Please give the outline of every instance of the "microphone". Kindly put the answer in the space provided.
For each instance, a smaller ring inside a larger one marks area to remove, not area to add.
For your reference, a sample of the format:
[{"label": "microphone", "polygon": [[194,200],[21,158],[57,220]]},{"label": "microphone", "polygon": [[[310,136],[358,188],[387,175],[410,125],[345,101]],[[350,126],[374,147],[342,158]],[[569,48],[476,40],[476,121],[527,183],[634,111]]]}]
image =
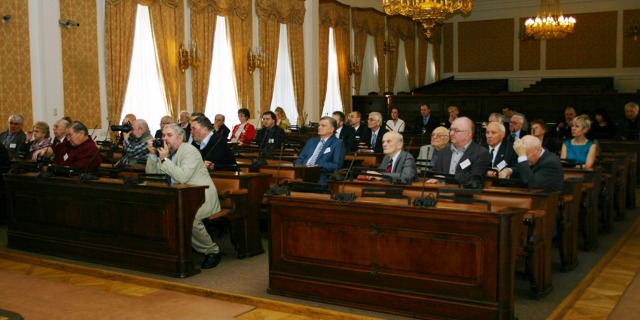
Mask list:
[{"label": "microphone", "polygon": [[346,173],[344,179],[342,186],[342,192],[337,193],[333,196],[332,200],[336,200],[338,205],[346,205],[351,202],[355,201],[356,197],[355,193],[351,193],[349,194],[344,192],[346,183],[348,179],[353,180],[349,178],[355,161],[357,157],[358,150],[356,150]]},{"label": "microphone", "polygon": [[252,164],[252,166],[262,166],[267,164],[267,161],[263,159],[260,159],[260,157],[263,153],[264,151],[263,146],[267,138],[267,134],[264,134],[263,138],[259,146],[258,147],[258,154],[256,158]]},{"label": "microphone", "polygon": [[[123,178],[123,185],[136,185],[142,183],[142,180],[137,177],[134,178],[133,175],[134,167],[132,164],[130,167],[130,177],[128,178]],[[137,163],[137,158],[134,158],[135,162],[133,163]]]},{"label": "microphone", "polygon": [[421,191],[421,195],[420,197],[416,197],[413,202],[413,206],[419,208],[424,208],[435,207],[437,203],[437,202],[432,193],[430,193],[428,197],[424,196],[427,178],[427,172],[426,168],[425,168],[423,176],[424,181],[423,182]]},{"label": "microphone", "polygon": [[286,186],[278,186],[279,180],[279,176],[280,172],[282,155],[284,147],[284,143],[281,143],[281,147],[280,151],[279,160],[277,168],[276,179],[272,187],[266,191],[267,196],[268,195],[290,195],[290,189]]},{"label": "microphone", "polygon": [[80,174],[80,175],[76,183],[80,184],[87,180],[97,180],[98,178],[95,174],[88,172],[91,165],[96,156],[100,153],[100,149],[98,148],[91,158],[89,162],[87,164],[85,168],[84,173]]},{"label": "microphone", "polygon": [[92,137],[95,141],[95,137],[93,136],[95,132],[96,128],[97,130],[98,124],[96,124],[91,133],[90,136],[92,136]]}]

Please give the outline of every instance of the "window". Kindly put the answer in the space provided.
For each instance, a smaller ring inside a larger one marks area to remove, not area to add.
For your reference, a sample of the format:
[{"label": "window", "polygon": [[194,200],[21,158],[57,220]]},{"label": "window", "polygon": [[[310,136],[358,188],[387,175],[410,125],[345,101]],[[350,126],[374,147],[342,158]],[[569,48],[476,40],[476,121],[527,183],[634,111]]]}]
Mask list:
[{"label": "window", "polygon": [[278,54],[275,81],[274,90],[271,102],[270,110],[273,111],[279,106],[283,108],[287,117],[293,126],[297,123],[298,114],[296,104],[290,58],[289,53],[287,33],[287,26],[281,23],[280,28]]},{"label": "window", "polygon": [[152,32],[148,7],[140,5],[138,5],[131,65],[129,79],[123,108],[118,124],[122,122],[124,116],[130,113],[134,114],[137,118],[146,120],[149,125],[152,134],[159,128],[160,118],[167,114],[167,106],[165,98],[163,83],[160,80]]},{"label": "window", "polygon": [[328,68],[327,89],[322,114],[322,116],[331,116],[334,111],[343,111],[343,108],[340,93],[338,70],[337,56],[334,38],[334,33],[333,28],[329,28],[329,47]]},{"label": "window", "polygon": [[404,41],[401,39],[399,39],[396,51],[398,56],[397,63],[396,75],[394,83],[394,92],[410,92],[409,77],[409,71],[407,67],[406,61],[406,57],[404,47]]},{"label": "window", "polygon": [[370,92],[379,92],[378,69],[378,60],[376,56],[375,47],[375,38],[369,34],[367,38],[365,50],[364,61],[362,65],[360,92],[361,95],[366,95]]}]

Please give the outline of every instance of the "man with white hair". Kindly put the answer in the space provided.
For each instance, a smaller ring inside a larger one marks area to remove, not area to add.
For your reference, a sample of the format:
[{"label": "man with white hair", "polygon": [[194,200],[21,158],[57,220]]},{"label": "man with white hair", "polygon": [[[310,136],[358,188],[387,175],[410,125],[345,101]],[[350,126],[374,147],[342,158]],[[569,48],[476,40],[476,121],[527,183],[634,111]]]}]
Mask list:
[{"label": "man with white hair", "polygon": [[519,179],[528,184],[530,189],[541,189],[547,192],[563,191],[564,176],[563,169],[559,157],[555,154],[543,149],[540,140],[533,136],[529,135],[515,141],[513,145],[514,150],[518,156],[518,162],[515,167],[502,170],[499,174],[499,178],[511,178]]},{"label": "man with white hair", "polygon": [[367,125],[368,129],[365,133],[364,137],[360,140],[360,144],[363,148],[372,150],[372,152],[381,153],[383,152],[382,141],[383,136],[387,131],[382,125],[382,115],[377,112],[371,112],[368,117]]},{"label": "man with white hair", "polygon": [[505,131],[506,133],[504,126],[498,122],[491,122],[486,125],[486,130],[485,134],[487,143],[484,145],[489,151],[491,159],[491,167],[495,168],[499,171],[507,167],[515,166],[517,158],[516,154],[512,149],[512,140],[504,141]]},{"label": "man with white hair", "polygon": [[[417,172],[415,161],[411,154],[403,150],[403,135],[394,131],[387,131],[383,137],[383,148],[385,155],[378,169],[386,170],[381,175],[389,178],[392,183],[410,184],[415,180]],[[375,177],[381,173],[370,171],[369,172],[371,179],[382,180],[382,177]]]},{"label": "man with white hair", "polygon": [[619,126],[619,130],[620,134],[623,139],[632,140],[639,140],[640,136],[640,117],[638,117],[639,111],[639,107],[638,103],[634,102],[628,102],[625,106],[625,119],[621,120]]},{"label": "man with white hair", "polygon": [[14,114],[9,116],[8,121],[8,130],[1,133],[0,136],[0,142],[4,145],[7,150],[11,159],[18,158],[18,150],[20,146],[24,143],[26,139],[26,135],[22,128],[24,123],[24,119],[22,115],[18,114]]},{"label": "man with white hair", "polygon": [[509,124],[510,136],[505,137],[508,139],[510,138],[513,142],[514,141],[524,136],[529,134],[523,127],[524,122],[524,118],[518,114],[514,114],[509,121]]}]

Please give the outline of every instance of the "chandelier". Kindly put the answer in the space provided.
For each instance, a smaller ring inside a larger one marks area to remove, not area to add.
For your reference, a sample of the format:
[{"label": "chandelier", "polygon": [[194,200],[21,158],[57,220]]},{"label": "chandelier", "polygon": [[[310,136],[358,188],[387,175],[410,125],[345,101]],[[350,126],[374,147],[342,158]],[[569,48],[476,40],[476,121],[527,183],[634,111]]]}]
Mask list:
[{"label": "chandelier", "polygon": [[432,34],[432,30],[436,24],[444,21],[448,15],[453,13],[459,10],[465,14],[469,13],[472,8],[472,0],[383,0],[383,7],[387,15],[395,15],[400,14],[421,22],[425,30],[426,37],[430,38]]},{"label": "chandelier", "polygon": [[526,31],[526,35],[538,39],[546,39],[563,38],[568,34],[573,33],[574,27],[576,20],[572,17],[564,17],[558,0],[540,0],[540,6],[536,19],[529,18],[525,23]]}]

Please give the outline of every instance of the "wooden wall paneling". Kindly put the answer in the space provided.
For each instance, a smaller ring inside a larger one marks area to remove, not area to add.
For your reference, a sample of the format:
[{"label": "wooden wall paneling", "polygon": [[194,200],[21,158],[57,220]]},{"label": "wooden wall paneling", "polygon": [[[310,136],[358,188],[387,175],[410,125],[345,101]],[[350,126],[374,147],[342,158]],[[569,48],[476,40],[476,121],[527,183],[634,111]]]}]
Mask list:
[{"label": "wooden wall paneling", "polygon": [[627,68],[640,67],[640,35],[636,41],[630,36],[628,36],[630,26],[633,21],[640,24],[640,8],[635,10],[625,10],[623,14],[623,30],[624,34],[623,39],[623,62],[622,64],[623,68]]},{"label": "wooden wall paneling", "polygon": [[442,39],[443,39],[443,72],[446,73],[452,73],[454,69],[453,41],[453,23],[445,23],[442,29],[443,35]]},{"label": "wooden wall paneling", "polygon": [[[541,51],[540,40],[519,40],[519,70],[540,70],[541,65],[540,64]],[[524,24],[527,18],[519,18],[519,35],[523,36],[525,28]]]},{"label": "wooden wall paneling", "polygon": [[498,71],[513,71],[514,67],[514,43],[513,39],[514,27],[513,19],[501,19],[494,20],[463,22],[458,23],[458,72],[475,72]]}]

